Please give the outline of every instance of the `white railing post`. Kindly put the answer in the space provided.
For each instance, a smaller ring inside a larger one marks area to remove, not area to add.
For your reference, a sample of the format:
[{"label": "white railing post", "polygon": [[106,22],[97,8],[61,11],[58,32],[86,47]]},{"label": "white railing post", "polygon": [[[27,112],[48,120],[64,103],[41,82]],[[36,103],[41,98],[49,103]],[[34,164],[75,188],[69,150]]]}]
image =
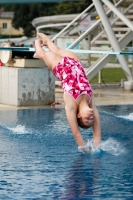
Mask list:
[{"label": "white railing post", "polygon": [[80,14],[73,20],[71,21],[73,22],[71,22],[64,28],[56,35],[54,35],[56,36],[52,38],[52,42],[53,41],[58,37],[72,25],[80,18],[82,18],[80,17],[84,15],[83,14],[87,12],[89,10],[95,5],[93,3],[88,7]]},{"label": "white railing post", "polygon": [[110,1],[106,0],[100,0],[103,2],[118,16],[133,32],[133,25],[129,19],[125,17],[125,15],[118,10]]},{"label": "white railing post", "polygon": [[[87,30],[79,37],[66,49],[71,49],[77,44],[84,38],[86,37],[86,35],[90,33],[101,21],[101,19],[98,20]],[[114,6],[118,7],[118,6],[122,4],[120,3],[122,3],[126,0],[121,0]],[[113,10],[108,10],[110,11],[107,11],[106,15],[109,15],[112,11]],[[98,1],[100,0],[96,0]]]},{"label": "white railing post", "polygon": [[[99,1],[95,0],[93,0],[93,2],[100,17],[103,25],[108,36],[108,38],[112,46],[115,51],[121,51],[121,49],[117,40],[114,32],[112,28],[109,20],[106,15],[105,11],[100,0]],[[117,56],[121,65],[122,68],[127,77],[127,78],[129,81],[132,80],[132,76],[129,68],[126,61],[124,56]],[[101,0],[103,1],[105,0],[103,0]],[[109,0],[106,0],[107,1]]]}]

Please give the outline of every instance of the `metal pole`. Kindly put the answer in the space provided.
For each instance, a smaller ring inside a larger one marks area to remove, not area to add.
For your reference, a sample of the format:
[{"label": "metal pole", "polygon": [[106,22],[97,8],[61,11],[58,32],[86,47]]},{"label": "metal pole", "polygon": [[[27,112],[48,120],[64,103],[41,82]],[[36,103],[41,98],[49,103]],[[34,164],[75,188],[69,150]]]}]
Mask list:
[{"label": "metal pole", "polygon": [[125,15],[121,13],[110,1],[106,0],[102,0],[117,16],[133,31],[133,25],[129,19],[124,16]]},{"label": "metal pole", "polygon": [[[132,77],[133,75],[133,54],[132,56]],[[132,48],[133,46],[133,40],[132,42]]]},{"label": "metal pole", "polygon": [[[91,34],[89,34],[88,37],[88,49],[91,50]],[[88,62],[90,68],[91,65],[91,54],[88,54]]]},{"label": "metal pole", "polygon": [[99,71],[98,76],[98,83],[100,87],[101,84],[101,71]]},{"label": "metal pole", "polygon": [[[100,23],[101,19],[100,19],[95,22],[97,23],[95,23],[87,30],[79,37],[68,47],[67,48],[67,49],[71,49],[84,38],[87,36],[85,35],[87,35]],[[118,6],[122,4],[120,3],[122,3],[126,0],[121,0],[114,6],[118,7]],[[109,12],[108,10],[106,14],[108,15],[112,12],[110,9]],[[100,0],[96,0],[98,1]]]},{"label": "metal pole", "polygon": [[70,23],[64,28],[56,35],[54,35],[56,36],[52,38],[52,42],[53,41],[58,37],[66,30],[72,25],[75,23],[73,22],[75,22],[85,13],[91,8],[95,5],[93,3],[88,7],[80,14],[73,20],[72,21],[71,23]]},{"label": "metal pole", "polygon": [[[108,19],[104,10],[102,6],[102,4],[100,0],[99,1],[95,0],[93,0],[94,4],[99,15],[101,19],[103,25],[108,36],[110,42],[112,46],[115,51],[121,51],[121,49],[117,40],[114,33],[109,21],[109,19]],[[119,61],[123,70],[126,75],[128,80],[132,80],[132,76],[128,66],[124,57],[125,56],[118,56]]]}]

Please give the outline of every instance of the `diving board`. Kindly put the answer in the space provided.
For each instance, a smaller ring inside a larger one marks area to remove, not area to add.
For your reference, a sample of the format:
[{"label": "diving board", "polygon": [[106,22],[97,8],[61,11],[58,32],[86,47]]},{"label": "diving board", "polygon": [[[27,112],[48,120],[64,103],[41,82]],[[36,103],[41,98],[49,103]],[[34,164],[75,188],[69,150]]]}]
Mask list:
[{"label": "diving board", "polygon": [[[133,55],[133,52],[129,51],[131,52],[127,51],[107,51],[103,50],[105,51],[91,50],[81,50],[73,49],[69,49],[69,51],[71,51],[75,53],[90,54],[104,54],[119,55]],[[0,47],[0,51],[5,51],[20,52],[31,52],[35,53],[35,48],[21,47]],[[47,51],[48,51],[48,49],[44,49]]]}]

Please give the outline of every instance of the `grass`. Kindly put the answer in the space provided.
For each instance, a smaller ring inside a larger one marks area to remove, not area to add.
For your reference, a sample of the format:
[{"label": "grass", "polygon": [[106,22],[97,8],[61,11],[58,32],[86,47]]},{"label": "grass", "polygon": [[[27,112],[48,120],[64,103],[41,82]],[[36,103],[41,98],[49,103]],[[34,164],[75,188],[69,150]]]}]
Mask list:
[{"label": "grass", "polygon": [[[105,68],[101,70],[101,84],[102,82],[105,83],[120,83],[121,81],[121,79],[126,79],[126,77],[122,69],[120,68]],[[90,83],[98,83],[98,74],[94,76],[90,81]]]},{"label": "grass", "polygon": [[[109,63],[115,63],[113,64],[119,63],[117,57],[115,55],[110,61]],[[128,64],[132,64],[132,62],[129,62],[128,59],[129,59],[128,56],[124,56]],[[99,58],[93,57],[91,57],[91,61],[97,61],[98,59]],[[125,51],[127,51],[126,49]]]}]

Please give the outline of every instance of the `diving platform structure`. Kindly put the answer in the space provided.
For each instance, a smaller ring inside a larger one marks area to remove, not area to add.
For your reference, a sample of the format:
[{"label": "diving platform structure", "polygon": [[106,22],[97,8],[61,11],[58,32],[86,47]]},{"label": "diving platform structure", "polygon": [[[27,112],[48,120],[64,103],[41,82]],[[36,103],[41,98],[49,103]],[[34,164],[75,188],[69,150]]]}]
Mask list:
[{"label": "diving platform structure", "polygon": [[[97,16],[99,16],[99,19],[93,21],[90,27],[76,38],[73,43],[71,43],[66,49],[72,49],[78,44],[85,38],[86,40],[89,36],[88,49],[91,50],[98,50],[102,51],[103,50],[120,52],[131,42],[133,41],[133,2],[130,0],[113,0],[114,4],[107,0],[93,0],[93,3],[81,13],[74,18],[70,23],[65,24],[66,20],[63,24],[59,19],[59,16],[57,16],[57,23],[52,23],[52,21],[46,24],[45,20],[48,20],[44,17],[34,19],[32,23],[36,28],[37,32],[49,27],[56,26],[65,26],[62,30],[51,39],[56,42],[58,46],[58,37],[64,37],[72,35],[71,31],[73,31],[80,26],[81,21],[87,17],[88,15],[92,16],[92,13],[97,12]],[[112,54],[108,54],[104,55],[95,53],[95,54],[90,53],[88,56],[89,63],[88,64],[89,67],[86,69],[86,73],[90,81],[99,71],[107,65],[107,63],[115,56]],[[130,70],[126,60],[124,56],[117,55],[117,58],[124,72],[127,79],[125,83],[125,89],[129,88],[131,89],[133,78],[133,74]],[[123,3],[127,3],[128,6],[125,8],[121,7]],[[90,61],[92,56],[94,58],[95,62]],[[131,85],[128,87],[126,87],[126,84]],[[54,21],[56,18],[54,15]]]}]

